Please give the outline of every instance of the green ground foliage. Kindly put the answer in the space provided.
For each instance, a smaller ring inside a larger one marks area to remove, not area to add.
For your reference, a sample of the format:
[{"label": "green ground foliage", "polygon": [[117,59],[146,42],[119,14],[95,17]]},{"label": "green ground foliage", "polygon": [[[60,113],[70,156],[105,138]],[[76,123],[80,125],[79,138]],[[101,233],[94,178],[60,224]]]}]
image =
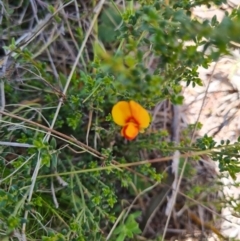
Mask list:
[{"label": "green ground foliage", "polygon": [[[201,152],[218,161],[221,171],[228,171],[233,178],[239,171],[237,159],[239,155],[239,143],[230,144],[225,139],[219,147],[212,138],[207,135],[191,143],[189,135],[180,143],[169,142],[164,139],[169,133],[165,130],[140,134],[135,141],[125,141],[120,135],[120,129],[112,122],[111,107],[120,100],[134,100],[150,110],[160,101],[167,100],[179,106],[183,103],[180,80],[191,86],[201,85],[197,70],[199,66],[208,67],[209,63],[228,53],[233,41],[240,44],[240,11],[235,10],[220,23],[214,17],[210,22],[193,18],[190,11],[192,7],[203,4],[211,4],[220,5],[223,1],[173,1],[153,0],[137,1],[131,0],[116,1],[112,0],[100,1],[58,1],[2,0],[0,4],[0,33],[7,56],[7,69],[0,69],[1,85],[1,142],[9,142],[0,146],[0,232],[1,240],[18,240],[19,235],[27,240],[59,241],[64,240],[78,241],[123,240],[144,240],[138,222],[141,212],[136,208],[132,209],[131,203],[137,195],[166,178],[166,173],[158,172],[154,166],[147,163],[135,163],[146,160],[139,154],[142,149],[148,152],[156,149],[163,156],[171,156],[175,150],[180,150],[181,154],[192,153],[196,158]],[[195,43],[186,47],[185,41],[190,41]],[[199,46],[203,48],[203,52],[196,52]]]}]

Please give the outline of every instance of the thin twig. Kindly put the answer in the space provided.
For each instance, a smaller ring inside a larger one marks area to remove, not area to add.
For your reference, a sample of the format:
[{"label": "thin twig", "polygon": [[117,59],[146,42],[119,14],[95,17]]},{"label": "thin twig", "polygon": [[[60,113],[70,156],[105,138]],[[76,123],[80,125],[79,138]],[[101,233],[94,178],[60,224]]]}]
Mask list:
[{"label": "thin twig", "polygon": [[[80,148],[97,157],[100,159],[103,159],[104,157],[101,153],[87,145],[79,141],[74,138],[70,137],[69,136],[55,130],[40,124],[35,122],[13,114],[8,113],[1,111],[0,110],[0,114],[2,114],[6,116],[8,116],[12,118],[17,119],[30,124],[34,126],[36,126],[42,129],[43,129],[49,133],[49,132],[61,137],[66,140],[68,140],[73,143],[76,143]],[[17,125],[20,123],[14,123]],[[6,122],[2,120],[1,122]]]},{"label": "thin twig", "polygon": [[53,202],[54,202],[56,208],[60,207],[59,206],[59,204],[56,197],[55,193],[54,182],[52,177],[51,180],[51,193],[53,198]]},{"label": "thin twig", "polygon": [[0,141],[0,146],[11,146],[16,147],[27,148],[31,148],[35,146],[30,144],[24,143],[20,143],[12,142],[8,142]]}]

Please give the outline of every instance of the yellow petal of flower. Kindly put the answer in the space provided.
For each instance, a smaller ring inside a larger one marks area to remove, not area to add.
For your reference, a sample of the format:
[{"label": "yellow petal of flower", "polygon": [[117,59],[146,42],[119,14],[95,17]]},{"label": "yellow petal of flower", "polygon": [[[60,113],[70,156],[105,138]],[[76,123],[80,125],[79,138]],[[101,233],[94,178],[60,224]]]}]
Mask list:
[{"label": "yellow petal of flower", "polygon": [[129,103],[132,115],[132,116],[137,123],[138,123],[140,128],[143,129],[148,127],[150,123],[150,116],[147,110],[142,107],[141,105],[136,102],[131,100]]},{"label": "yellow petal of flower", "polygon": [[121,101],[119,102],[113,106],[112,111],[112,116],[115,123],[120,126],[125,126],[127,123],[127,119],[128,121],[131,117],[131,112],[129,102],[123,101]]},{"label": "yellow petal of flower", "polygon": [[132,140],[138,135],[139,131],[138,127],[135,123],[129,122],[124,128],[123,126],[121,133],[126,139],[131,140]]}]

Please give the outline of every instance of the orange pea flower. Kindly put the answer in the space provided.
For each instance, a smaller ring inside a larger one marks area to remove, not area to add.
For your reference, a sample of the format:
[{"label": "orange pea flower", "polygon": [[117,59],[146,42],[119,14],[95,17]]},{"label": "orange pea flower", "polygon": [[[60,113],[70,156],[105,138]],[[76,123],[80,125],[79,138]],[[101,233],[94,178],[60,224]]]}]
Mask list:
[{"label": "orange pea flower", "polygon": [[143,132],[143,130],[149,126],[150,122],[150,118],[149,114],[146,109],[145,109],[139,104],[132,100],[128,102],[126,101],[121,101],[114,105],[112,111],[112,116],[114,121],[117,125],[122,126],[121,135],[125,137],[125,138],[129,140],[133,140],[138,134],[139,132]]}]

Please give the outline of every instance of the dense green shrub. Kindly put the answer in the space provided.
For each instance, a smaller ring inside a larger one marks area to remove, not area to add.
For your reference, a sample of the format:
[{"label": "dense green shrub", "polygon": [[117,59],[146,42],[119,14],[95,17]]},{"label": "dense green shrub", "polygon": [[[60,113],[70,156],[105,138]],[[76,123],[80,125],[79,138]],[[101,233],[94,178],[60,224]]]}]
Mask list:
[{"label": "dense green shrub", "polygon": [[[16,240],[17,235],[24,231],[28,240],[42,240],[46,241],[63,240],[133,240],[134,235],[142,235],[136,220],[140,213],[133,211],[129,213],[127,208],[135,197],[155,183],[165,180],[166,173],[159,172],[155,166],[148,164],[140,154],[141,149],[149,153],[155,149],[163,156],[171,156],[174,150],[180,150],[182,154],[190,152],[196,157],[201,153],[210,155],[215,160],[219,160],[220,171],[228,171],[233,178],[240,170],[237,162],[239,145],[224,142],[218,147],[211,137],[205,136],[191,145],[187,133],[183,142],[176,144],[165,139],[170,134],[165,130],[140,134],[135,141],[125,141],[120,135],[120,129],[113,123],[111,113],[112,106],[119,100],[135,100],[150,110],[160,101],[167,100],[179,106],[183,101],[181,81],[188,85],[201,85],[197,70],[199,66],[208,67],[209,63],[228,53],[232,42],[240,42],[239,31],[240,12],[236,9],[219,24],[215,17],[210,21],[201,21],[191,17],[191,7],[203,4],[211,4],[220,5],[223,1],[168,1],[124,1],[122,6],[110,0],[103,6],[99,5],[101,12],[97,17],[98,8],[94,8],[97,1],[84,2],[76,8],[74,0],[65,6],[57,5],[52,1],[31,6],[31,0],[10,2],[6,0],[1,3],[3,10],[1,21],[0,32],[6,45],[5,50],[15,57],[11,63],[15,70],[12,76],[0,75],[4,88],[6,102],[1,118],[1,141],[13,143],[8,145],[1,145],[0,227],[2,240]],[[32,38],[27,38],[21,43],[15,42],[30,30],[33,23],[39,27],[31,31]],[[49,13],[52,17],[45,23],[38,20],[46,18]],[[88,29],[92,30],[92,34],[85,43]],[[76,56],[84,48],[78,60]],[[48,134],[51,127],[56,131]],[[200,46],[204,51],[198,52]],[[23,21],[18,22],[22,15]]]}]

